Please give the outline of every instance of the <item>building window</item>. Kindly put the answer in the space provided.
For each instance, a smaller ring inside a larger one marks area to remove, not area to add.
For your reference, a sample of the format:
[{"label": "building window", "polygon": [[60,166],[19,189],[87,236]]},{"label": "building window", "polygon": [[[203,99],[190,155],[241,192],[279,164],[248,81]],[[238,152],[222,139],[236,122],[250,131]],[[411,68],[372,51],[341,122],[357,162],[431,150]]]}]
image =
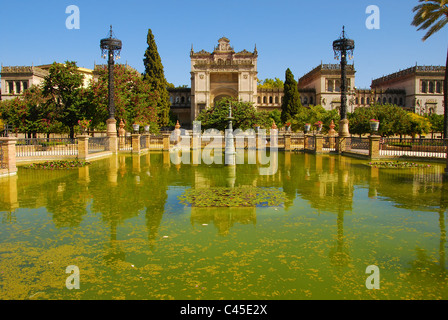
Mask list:
[{"label": "building window", "polygon": [[398,101],[396,97],[394,99],[394,104],[397,105],[398,103]]},{"label": "building window", "polygon": [[364,101],[364,97],[362,97],[361,100],[361,105],[364,105],[365,99]]},{"label": "building window", "polygon": [[434,93],[434,83],[435,82],[431,81],[429,83],[429,93]]},{"label": "building window", "polygon": [[184,104],[185,102],[185,98],[183,95],[181,98],[181,103]]},{"label": "building window", "polygon": [[275,97],[275,103],[278,104],[279,102],[279,101],[278,97]]},{"label": "building window", "polygon": [[359,103],[359,99],[360,98],[356,97],[355,102],[356,105],[360,104]]},{"label": "building window", "polygon": [[327,81],[328,92],[333,92],[334,90],[333,84],[333,80],[327,80]]},{"label": "building window", "polygon": [[436,86],[436,93],[440,93],[442,92],[441,87],[441,82],[439,81],[437,81]]},{"label": "building window", "polygon": [[263,97],[263,103],[266,104],[267,102],[267,97],[265,97],[267,96]]},{"label": "building window", "polygon": [[259,95],[257,99],[258,104],[261,104],[261,98]]},{"label": "building window", "polygon": [[389,100],[389,104],[392,104],[392,98],[390,96],[388,102]]},{"label": "building window", "polygon": [[335,90],[336,92],[340,92],[341,90],[340,86],[340,82],[338,79],[335,84]]},{"label": "building window", "polygon": [[313,105],[313,97],[310,97],[310,104]]},{"label": "building window", "polygon": [[19,94],[21,93],[21,83],[20,81],[16,81],[16,93]]},{"label": "building window", "polygon": [[368,97],[366,101],[366,104],[370,104],[370,98]]},{"label": "building window", "polygon": [[426,81],[422,81],[422,85],[421,90],[422,93],[427,93],[427,83]]},{"label": "building window", "polygon": [[384,98],[383,96],[383,105],[385,105],[387,101],[385,96]]},{"label": "building window", "polygon": [[10,94],[14,94],[14,83],[11,81],[9,81],[8,84],[8,93]]},{"label": "building window", "polygon": [[400,98],[399,102],[400,106],[403,106],[403,98]]},{"label": "building window", "polygon": [[308,100],[307,97],[304,97],[304,103],[302,104],[307,105],[308,104]]},{"label": "building window", "polygon": [[269,98],[269,103],[272,104],[273,103],[273,99],[271,95]]},{"label": "building window", "polygon": [[22,82],[23,88],[24,91],[28,89],[28,81],[24,81]]}]

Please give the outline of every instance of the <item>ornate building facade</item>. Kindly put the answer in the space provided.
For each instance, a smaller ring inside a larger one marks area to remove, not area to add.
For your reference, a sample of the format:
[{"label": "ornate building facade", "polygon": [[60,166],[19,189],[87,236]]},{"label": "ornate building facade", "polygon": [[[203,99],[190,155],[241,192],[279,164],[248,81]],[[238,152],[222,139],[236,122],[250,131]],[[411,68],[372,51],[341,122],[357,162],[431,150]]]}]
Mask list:
[{"label": "ornate building facade", "polygon": [[257,99],[257,61],[258,55],[256,47],[252,53],[245,50],[236,53],[230,45],[230,40],[222,36],[212,53],[202,50],[198,52],[194,52],[192,47],[190,54],[191,62],[191,122],[195,119],[201,111],[209,107],[219,100],[224,97],[231,97],[246,102],[251,102],[256,103]]}]

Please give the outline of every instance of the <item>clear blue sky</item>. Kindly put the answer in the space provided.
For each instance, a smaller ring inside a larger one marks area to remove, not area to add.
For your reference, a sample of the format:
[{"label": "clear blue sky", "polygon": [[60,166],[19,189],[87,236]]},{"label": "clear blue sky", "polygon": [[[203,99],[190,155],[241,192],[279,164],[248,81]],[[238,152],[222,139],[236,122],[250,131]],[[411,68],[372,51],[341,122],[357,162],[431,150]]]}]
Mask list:
[{"label": "clear blue sky", "polygon": [[[346,26],[347,35],[355,41],[356,87],[369,88],[372,79],[416,65],[445,65],[447,51],[448,27],[425,42],[421,40],[424,33],[410,25],[413,15],[412,8],[417,4],[418,0],[327,0],[315,1],[293,0],[229,0],[225,1],[195,0],[168,0],[162,1],[142,0],[112,1],[94,0],[46,0],[38,1],[25,0],[20,1],[2,1],[0,16],[0,61],[4,66],[13,65],[49,64],[53,62],[76,61],[80,67],[93,68],[94,64],[106,63],[100,56],[99,41],[108,35],[109,25],[113,25],[115,35],[124,42],[120,63],[127,63],[143,73],[143,58],[148,28],[152,29],[164,67],[166,79],[176,85],[190,85],[190,61],[189,54],[192,43],[196,52],[203,49],[211,52],[221,36],[229,38],[236,51],[247,50],[252,51],[256,43],[259,54],[258,69],[260,79],[277,77],[284,80],[286,68],[290,68],[297,79],[321,63],[338,63],[333,57],[332,42],[341,35],[342,24]],[[380,10],[380,30],[368,30],[364,23],[369,15],[365,13],[367,5],[377,5]],[[80,11],[80,30],[70,30],[66,28],[66,8],[70,5],[77,5]]]}]

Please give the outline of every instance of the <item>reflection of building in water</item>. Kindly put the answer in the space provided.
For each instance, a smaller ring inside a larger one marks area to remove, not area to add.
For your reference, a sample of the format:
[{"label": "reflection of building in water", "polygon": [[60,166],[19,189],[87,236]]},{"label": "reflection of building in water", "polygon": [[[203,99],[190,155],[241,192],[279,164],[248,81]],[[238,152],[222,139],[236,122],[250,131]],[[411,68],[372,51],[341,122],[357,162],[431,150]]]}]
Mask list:
[{"label": "reflection of building in water", "polygon": [[14,220],[14,214],[15,210],[19,208],[18,196],[17,191],[17,179],[19,178],[15,175],[0,180],[0,212],[4,211],[5,213],[2,218],[2,223],[7,222],[11,222],[11,220]]},{"label": "reflection of building in water", "polygon": [[256,224],[256,207],[237,207],[227,208],[215,207],[211,208],[191,207],[191,221],[192,225],[198,224],[200,225],[213,223],[218,230],[218,234],[223,236],[228,235],[230,230],[236,223],[243,224]]}]

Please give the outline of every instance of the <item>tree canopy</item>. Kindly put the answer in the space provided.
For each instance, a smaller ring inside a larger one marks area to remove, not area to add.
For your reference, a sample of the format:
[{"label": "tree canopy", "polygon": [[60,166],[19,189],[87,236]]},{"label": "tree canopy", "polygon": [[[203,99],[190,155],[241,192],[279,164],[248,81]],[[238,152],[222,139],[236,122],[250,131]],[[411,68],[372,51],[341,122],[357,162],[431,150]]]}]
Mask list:
[{"label": "tree canopy", "polygon": [[170,122],[169,116],[170,106],[169,93],[167,89],[169,85],[165,77],[162,63],[152,30],[148,28],[147,41],[148,46],[145,52],[143,61],[145,69],[144,74],[144,78],[158,94],[159,98],[157,105],[158,122],[159,126],[165,126]]},{"label": "tree canopy", "polygon": [[297,114],[302,106],[301,104],[299,90],[298,92],[297,82],[294,78],[294,76],[289,68],[285,72],[284,95],[282,106],[282,113],[281,117],[283,122],[286,122]]}]

